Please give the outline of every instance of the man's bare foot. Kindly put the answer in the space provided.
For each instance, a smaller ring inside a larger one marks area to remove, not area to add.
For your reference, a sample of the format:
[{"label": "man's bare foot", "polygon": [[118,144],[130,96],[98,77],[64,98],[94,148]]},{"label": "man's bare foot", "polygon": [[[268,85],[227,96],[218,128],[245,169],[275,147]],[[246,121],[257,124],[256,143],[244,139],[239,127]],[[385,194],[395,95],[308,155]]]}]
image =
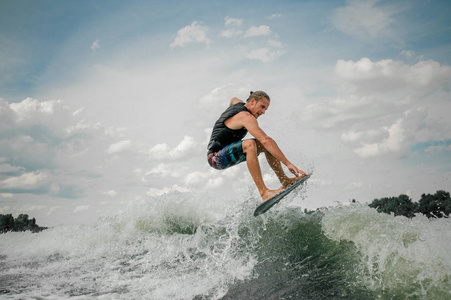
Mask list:
[{"label": "man's bare foot", "polygon": [[264,202],[276,195],[283,191],[285,189],[284,186],[282,186],[276,190],[269,190],[269,189],[261,194],[263,202]]},{"label": "man's bare foot", "polygon": [[298,181],[304,177],[308,175],[301,175],[301,176],[290,178],[287,177],[282,183],[284,188],[286,189],[289,186],[295,182]]}]

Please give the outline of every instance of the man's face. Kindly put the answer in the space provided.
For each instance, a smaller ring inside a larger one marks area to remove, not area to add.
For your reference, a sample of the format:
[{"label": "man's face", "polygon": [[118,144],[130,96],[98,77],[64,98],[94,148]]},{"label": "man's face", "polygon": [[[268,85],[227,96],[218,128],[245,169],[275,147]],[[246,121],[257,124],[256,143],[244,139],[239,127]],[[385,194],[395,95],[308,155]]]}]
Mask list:
[{"label": "man's face", "polygon": [[265,98],[257,102],[253,97],[250,101],[248,109],[255,118],[257,118],[261,115],[265,114],[265,113],[269,106],[270,102],[270,101]]}]

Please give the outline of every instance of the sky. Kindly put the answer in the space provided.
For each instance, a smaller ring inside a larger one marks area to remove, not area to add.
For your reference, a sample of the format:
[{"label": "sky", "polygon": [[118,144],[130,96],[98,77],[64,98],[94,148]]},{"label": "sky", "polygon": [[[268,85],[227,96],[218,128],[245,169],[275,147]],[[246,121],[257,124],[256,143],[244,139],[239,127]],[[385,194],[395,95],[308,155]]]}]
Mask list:
[{"label": "sky", "polygon": [[[304,199],[292,204],[311,209],[348,202],[353,199],[366,204],[377,198],[407,194],[416,202],[423,193],[434,193],[438,190],[451,191],[451,22],[451,2],[444,0],[359,1],[82,1],[2,0],[0,4],[0,214],[28,213],[41,226],[90,223],[104,216],[114,216],[135,205],[169,193],[189,193],[205,200],[213,199],[236,204],[257,193],[245,164],[223,171],[214,170],[206,163],[206,147],[213,124],[234,96],[246,100],[250,91],[263,90],[271,96],[271,103],[267,113],[258,119],[261,128],[276,141],[289,160],[304,171],[312,172]],[[268,188],[278,188],[277,180],[261,156],[260,161]]]}]

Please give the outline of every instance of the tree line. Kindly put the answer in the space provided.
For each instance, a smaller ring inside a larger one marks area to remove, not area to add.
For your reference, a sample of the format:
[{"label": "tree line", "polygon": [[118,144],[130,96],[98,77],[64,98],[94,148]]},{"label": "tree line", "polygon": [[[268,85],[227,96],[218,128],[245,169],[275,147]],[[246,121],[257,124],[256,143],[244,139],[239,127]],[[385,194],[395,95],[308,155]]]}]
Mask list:
[{"label": "tree line", "polygon": [[39,232],[48,228],[44,227],[41,227],[36,224],[36,218],[29,219],[29,216],[26,214],[21,214],[16,218],[13,217],[12,214],[0,214],[0,233],[4,233],[12,231],[17,232],[25,231],[29,230],[33,232]]},{"label": "tree line", "polygon": [[402,194],[397,197],[387,197],[379,199],[374,199],[372,203],[368,206],[375,209],[379,212],[383,212],[388,214],[392,213],[396,216],[404,216],[412,219],[416,214],[421,213],[429,218],[448,218],[451,212],[451,202],[450,193],[439,189],[434,195],[428,194],[422,194],[421,199],[417,202],[413,202],[409,196]]}]

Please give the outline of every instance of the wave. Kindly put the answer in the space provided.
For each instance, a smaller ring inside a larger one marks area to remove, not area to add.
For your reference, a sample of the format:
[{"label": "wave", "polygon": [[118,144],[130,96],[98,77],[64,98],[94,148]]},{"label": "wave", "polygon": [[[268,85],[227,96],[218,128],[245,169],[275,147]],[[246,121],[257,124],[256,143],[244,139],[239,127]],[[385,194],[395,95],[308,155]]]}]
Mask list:
[{"label": "wave", "polygon": [[[253,218],[252,213],[256,206],[257,199],[236,199],[228,203],[205,195],[176,192],[153,198],[149,201],[135,206],[119,216],[101,219],[94,226],[59,226],[37,234],[25,233],[8,233],[0,236],[0,291],[9,299],[35,298],[50,299],[255,299],[348,299],[392,299],[408,297],[412,299],[446,299],[451,289],[450,277],[451,261],[449,250],[451,238],[451,224],[449,219],[429,220],[420,216],[411,219],[378,213],[365,206],[339,206],[305,214],[300,207],[291,207],[286,200],[261,217]],[[302,193],[292,197],[305,197]]]}]

